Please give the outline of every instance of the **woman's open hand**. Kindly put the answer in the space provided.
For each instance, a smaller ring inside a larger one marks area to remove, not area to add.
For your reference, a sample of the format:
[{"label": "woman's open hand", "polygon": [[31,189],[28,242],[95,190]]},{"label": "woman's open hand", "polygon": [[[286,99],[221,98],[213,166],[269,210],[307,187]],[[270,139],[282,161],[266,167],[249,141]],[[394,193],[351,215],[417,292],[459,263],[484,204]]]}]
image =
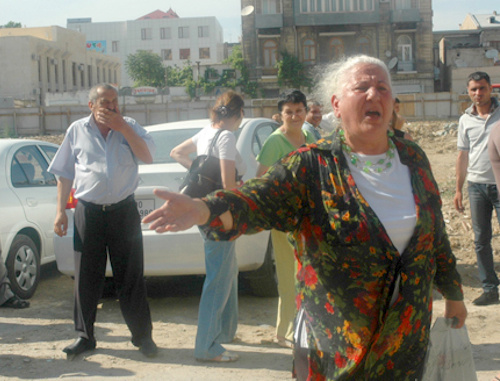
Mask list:
[{"label": "woman's open hand", "polygon": [[159,233],[170,231],[174,232],[186,230],[195,225],[200,225],[205,224],[208,220],[210,212],[206,204],[201,199],[193,199],[186,195],[155,189],[153,194],[167,201],[162,206],[151,213],[142,220],[143,223],[151,223],[149,228]]}]

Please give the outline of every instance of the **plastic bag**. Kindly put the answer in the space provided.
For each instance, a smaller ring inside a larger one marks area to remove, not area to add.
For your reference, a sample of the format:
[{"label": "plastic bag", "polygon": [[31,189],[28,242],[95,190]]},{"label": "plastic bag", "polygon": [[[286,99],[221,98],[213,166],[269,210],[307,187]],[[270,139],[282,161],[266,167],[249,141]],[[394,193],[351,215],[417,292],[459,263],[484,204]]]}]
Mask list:
[{"label": "plastic bag", "polygon": [[441,318],[437,318],[430,332],[430,342],[425,364],[422,381],[477,381],[477,377],[472,353],[472,349],[468,334],[465,325],[459,329],[452,328],[453,319]]}]

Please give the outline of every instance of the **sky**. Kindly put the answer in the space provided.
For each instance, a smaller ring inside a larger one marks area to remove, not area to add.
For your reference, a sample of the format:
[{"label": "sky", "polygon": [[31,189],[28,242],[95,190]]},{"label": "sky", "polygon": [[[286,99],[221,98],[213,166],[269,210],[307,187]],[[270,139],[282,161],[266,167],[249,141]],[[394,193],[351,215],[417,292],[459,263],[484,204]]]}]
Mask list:
[{"label": "sky", "polygon": [[[163,1],[143,0],[135,1],[113,0],[43,0],[0,0],[0,25],[4,25],[11,21],[18,22],[27,27],[39,27],[56,25],[66,27],[67,18],[91,18],[93,22],[102,22],[134,20],[156,10],[166,11],[171,7],[181,18],[194,17],[215,16],[224,29],[224,42],[237,42],[241,34],[241,0],[173,0]],[[433,30],[457,30],[468,13],[483,14],[490,14],[495,10],[500,14],[500,0],[433,0]]]}]

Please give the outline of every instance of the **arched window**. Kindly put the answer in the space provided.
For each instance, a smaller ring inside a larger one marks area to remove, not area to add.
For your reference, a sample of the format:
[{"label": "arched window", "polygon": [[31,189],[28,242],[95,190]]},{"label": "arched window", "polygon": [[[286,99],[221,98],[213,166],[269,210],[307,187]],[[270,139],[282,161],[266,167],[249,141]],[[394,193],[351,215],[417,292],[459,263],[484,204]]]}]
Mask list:
[{"label": "arched window", "polygon": [[342,39],[340,38],[335,37],[330,40],[330,58],[333,59],[338,59],[344,55],[344,45]]},{"label": "arched window", "polygon": [[412,60],[412,42],[411,38],[407,35],[402,35],[398,37],[397,42],[398,54],[398,58],[400,62],[411,62]]},{"label": "arched window", "polygon": [[371,53],[371,46],[370,41],[367,37],[361,36],[363,37],[359,37],[356,41],[356,48],[358,52],[358,53],[363,54],[370,55]]},{"label": "arched window", "polygon": [[263,49],[264,67],[272,67],[276,64],[278,47],[276,41],[272,40],[266,40],[263,45]]},{"label": "arched window", "polygon": [[306,62],[315,62],[316,60],[316,45],[314,41],[310,39],[305,39],[307,40],[304,40],[302,45],[303,57],[303,61]]}]

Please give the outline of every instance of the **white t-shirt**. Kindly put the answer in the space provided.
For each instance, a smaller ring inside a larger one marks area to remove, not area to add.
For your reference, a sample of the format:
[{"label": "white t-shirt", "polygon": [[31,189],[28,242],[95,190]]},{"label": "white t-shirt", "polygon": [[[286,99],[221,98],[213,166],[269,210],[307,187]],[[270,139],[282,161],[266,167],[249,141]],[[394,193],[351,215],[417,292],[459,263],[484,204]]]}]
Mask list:
[{"label": "white t-shirt", "polygon": [[[212,155],[221,159],[226,160],[235,161],[235,165],[238,175],[241,176],[246,172],[246,166],[241,157],[236,147],[236,136],[231,131],[223,130],[220,134],[216,142],[212,151]],[[207,154],[212,141],[219,129],[213,128],[211,123],[209,124],[191,138],[196,147],[198,155]]]},{"label": "white t-shirt", "polygon": [[[401,163],[397,151],[395,151],[395,155],[392,161],[392,167],[384,172],[380,173],[365,173],[362,169],[351,163],[350,159],[346,157],[353,177],[356,184],[361,193],[375,212],[385,228],[391,240],[398,251],[402,254],[409,242],[413,234],[416,223],[416,212],[414,196],[412,191],[409,168]],[[379,155],[366,155],[356,154],[362,158],[370,158],[371,162],[376,162],[380,159],[385,159],[386,153]]]}]

